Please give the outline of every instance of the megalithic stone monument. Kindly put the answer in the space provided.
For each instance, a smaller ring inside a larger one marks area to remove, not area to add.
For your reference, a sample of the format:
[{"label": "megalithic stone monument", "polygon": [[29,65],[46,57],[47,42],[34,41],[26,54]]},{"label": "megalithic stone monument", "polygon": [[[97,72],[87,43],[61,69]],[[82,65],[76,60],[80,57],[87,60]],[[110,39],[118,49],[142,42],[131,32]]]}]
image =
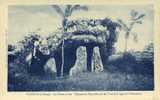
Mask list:
[{"label": "megalithic stone monument", "polygon": [[86,48],[87,47],[81,46],[77,48],[76,57],[77,59],[74,66],[71,68],[70,72],[70,76],[76,75],[83,72],[87,70],[87,57]]},{"label": "megalithic stone monument", "polygon": [[101,56],[100,57],[99,47],[94,47],[93,51],[92,64],[92,72],[102,72],[104,67],[103,66]]}]

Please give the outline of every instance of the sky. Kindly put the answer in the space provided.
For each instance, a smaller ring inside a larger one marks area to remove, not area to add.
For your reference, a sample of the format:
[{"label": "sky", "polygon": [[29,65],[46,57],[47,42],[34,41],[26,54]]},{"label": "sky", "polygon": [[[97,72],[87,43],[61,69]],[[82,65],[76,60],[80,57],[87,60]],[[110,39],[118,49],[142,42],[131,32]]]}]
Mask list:
[{"label": "sky", "polygon": [[[55,31],[57,31],[57,27],[61,27],[61,23],[62,19],[60,15],[53,9],[51,5],[30,5],[25,6],[23,5],[20,5],[16,6],[9,6],[8,9],[8,30],[7,34],[8,38],[8,43],[11,44],[15,44],[20,40],[22,40],[24,36],[31,32],[35,32],[39,29],[42,29],[37,33],[39,34],[44,37],[45,37],[52,33],[53,35]],[[153,6],[151,5],[86,5],[90,9],[87,11],[75,11],[69,19],[71,20],[78,19],[85,19],[83,18],[90,19],[106,18],[107,17],[113,20],[113,21],[117,21],[117,19],[121,19],[127,24],[129,24],[130,20],[130,19],[129,15],[131,10],[134,10],[146,15],[143,20],[143,24],[136,24],[133,29],[133,32],[137,33],[138,37],[138,42],[134,42],[131,36],[128,41],[128,50],[130,50],[141,51],[149,42],[153,41],[154,31],[154,13]],[[115,45],[117,51],[123,51],[124,49],[124,35],[125,33],[126,32],[122,31],[119,33],[119,37],[117,42]],[[61,5],[62,9],[65,5]]]}]

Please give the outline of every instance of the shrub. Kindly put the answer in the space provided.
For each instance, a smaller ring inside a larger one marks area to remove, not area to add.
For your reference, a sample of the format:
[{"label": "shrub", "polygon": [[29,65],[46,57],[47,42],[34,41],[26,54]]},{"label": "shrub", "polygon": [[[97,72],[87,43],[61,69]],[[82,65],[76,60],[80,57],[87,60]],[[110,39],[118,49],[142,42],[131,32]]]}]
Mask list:
[{"label": "shrub", "polygon": [[[9,90],[13,90],[11,89],[15,88],[11,86],[23,86],[23,84],[27,84],[30,80],[31,77],[29,76],[28,71],[29,66],[28,65],[26,61],[25,60],[27,55],[32,51],[33,47],[33,45],[34,41],[41,38],[39,35],[35,34],[30,34],[26,36],[25,36],[23,40],[21,41],[19,41],[18,45],[8,45],[8,58],[9,56],[8,61],[8,85]],[[10,60],[11,56],[13,56],[14,56],[14,60]],[[12,50],[12,55],[10,53]]]},{"label": "shrub", "polygon": [[145,71],[149,73],[151,74],[149,75],[153,75],[154,73],[154,52],[153,43],[151,43],[147,45],[141,55],[141,59],[142,59],[141,63],[144,67],[145,66],[146,71],[145,69]]}]

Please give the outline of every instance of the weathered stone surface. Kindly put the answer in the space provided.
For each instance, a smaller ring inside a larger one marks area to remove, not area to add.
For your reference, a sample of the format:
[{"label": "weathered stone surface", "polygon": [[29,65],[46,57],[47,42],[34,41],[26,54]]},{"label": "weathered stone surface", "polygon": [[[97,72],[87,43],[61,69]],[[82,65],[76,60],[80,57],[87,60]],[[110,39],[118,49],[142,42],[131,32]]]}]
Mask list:
[{"label": "weathered stone surface", "polygon": [[54,58],[50,58],[45,65],[44,68],[46,76],[50,77],[54,79],[56,76],[56,63]]},{"label": "weathered stone surface", "polygon": [[83,72],[87,70],[87,58],[86,47],[81,46],[78,48],[77,49],[76,55],[77,59],[74,66],[71,68],[70,72],[70,76],[77,75],[79,73]]},{"label": "weathered stone surface", "polygon": [[98,47],[94,47],[93,51],[92,64],[92,72],[99,72],[103,71],[103,67],[102,60],[100,55],[99,48]]}]

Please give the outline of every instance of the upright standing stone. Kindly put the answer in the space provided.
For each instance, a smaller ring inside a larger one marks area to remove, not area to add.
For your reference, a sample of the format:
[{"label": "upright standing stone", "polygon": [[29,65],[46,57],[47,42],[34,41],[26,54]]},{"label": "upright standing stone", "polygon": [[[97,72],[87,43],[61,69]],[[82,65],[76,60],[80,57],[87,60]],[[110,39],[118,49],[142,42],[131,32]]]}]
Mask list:
[{"label": "upright standing stone", "polygon": [[93,51],[92,64],[92,72],[96,71],[94,72],[99,72],[103,71],[103,67],[102,60],[100,55],[99,48],[98,47],[94,47]]},{"label": "upright standing stone", "polygon": [[54,58],[50,58],[45,65],[44,68],[46,76],[47,76],[53,79],[56,77],[56,63]]},{"label": "upright standing stone", "polygon": [[86,47],[80,46],[81,47],[77,48],[76,56],[77,58],[75,64],[71,69],[70,72],[70,76],[77,75],[79,73],[81,73],[87,70],[87,58]]}]

